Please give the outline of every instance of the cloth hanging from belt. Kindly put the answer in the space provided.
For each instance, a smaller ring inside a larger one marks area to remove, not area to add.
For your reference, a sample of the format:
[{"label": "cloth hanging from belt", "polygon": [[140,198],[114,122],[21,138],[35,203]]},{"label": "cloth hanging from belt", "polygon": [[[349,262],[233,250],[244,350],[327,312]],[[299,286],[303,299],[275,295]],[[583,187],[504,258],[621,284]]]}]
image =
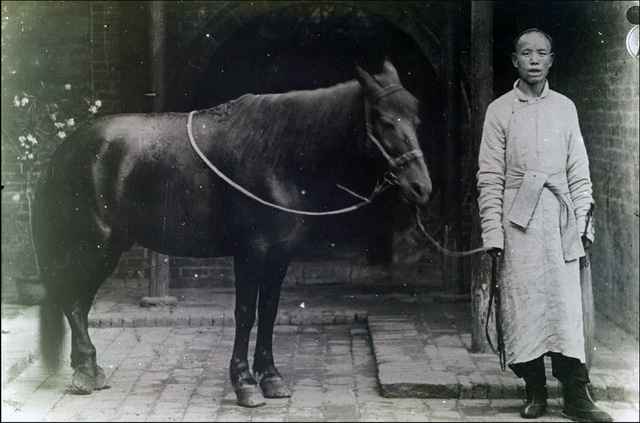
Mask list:
[{"label": "cloth hanging from belt", "polygon": [[544,188],[548,189],[555,194],[559,201],[561,207],[559,221],[559,227],[564,258],[565,261],[575,260],[584,255],[584,250],[581,243],[574,210],[569,191],[566,172],[561,172],[554,174],[549,174],[537,171],[529,171],[519,172],[515,171],[506,177],[505,189],[518,189],[516,195],[507,217],[511,224],[523,230],[526,230]]}]

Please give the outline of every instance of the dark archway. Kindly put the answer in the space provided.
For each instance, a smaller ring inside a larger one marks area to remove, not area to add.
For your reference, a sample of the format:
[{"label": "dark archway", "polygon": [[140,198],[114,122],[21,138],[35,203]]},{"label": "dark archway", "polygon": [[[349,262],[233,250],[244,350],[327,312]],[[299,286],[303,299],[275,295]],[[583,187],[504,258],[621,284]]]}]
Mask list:
[{"label": "dark archway", "polygon": [[258,16],[232,33],[227,41],[219,47],[209,60],[199,79],[195,81],[192,106],[196,108],[207,108],[247,93],[268,93],[324,87],[355,78],[354,66],[356,62],[371,70],[377,66],[385,55],[393,61],[400,72],[404,84],[422,100],[432,100],[427,94],[438,87],[437,75],[416,43],[399,28],[381,16],[365,12],[353,6],[336,5],[318,5],[302,3],[268,12]]}]

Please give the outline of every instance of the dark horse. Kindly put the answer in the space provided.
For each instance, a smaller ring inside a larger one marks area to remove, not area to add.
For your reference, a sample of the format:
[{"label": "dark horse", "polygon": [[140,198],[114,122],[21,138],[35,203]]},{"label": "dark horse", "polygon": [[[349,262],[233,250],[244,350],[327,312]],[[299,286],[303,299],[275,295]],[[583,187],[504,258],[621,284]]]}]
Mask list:
[{"label": "dark horse", "polygon": [[[41,349],[45,364],[53,371],[59,366],[65,314],[71,329],[71,365],[74,370],[72,384],[83,394],[108,387],[88,332],[88,314],[98,288],[113,271],[122,253],[135,243],[163,254],[191,257],[234,256],[235,279],[235,340],[230,365],[230,379],[240,405],[250,407],[265,404],[264,398],[290,397],[290,392],[274,364],[272,338],[283,278],[296,251],[310,236],[312,225],[333,211],[348,210],[350,205],[369,201],[366,191],[355,197],[356,187],[375,190],[377,180],[396,185],[404,202],[425,205],[433,188],[417,139],[418,101],[402,87],[396,70],[387,59],[378,73],[370,74],[356,66],[356,79],[327,88],[266,95],[246,95],[210,109],[187,113],[131,114],[105,116],[78,130],[57,149],[39,183],[34,207],[34,230],[41,272],[48,294],[41,308]],[[258,329],[252,371],[248,362],[248,343],[257,312]]]}]

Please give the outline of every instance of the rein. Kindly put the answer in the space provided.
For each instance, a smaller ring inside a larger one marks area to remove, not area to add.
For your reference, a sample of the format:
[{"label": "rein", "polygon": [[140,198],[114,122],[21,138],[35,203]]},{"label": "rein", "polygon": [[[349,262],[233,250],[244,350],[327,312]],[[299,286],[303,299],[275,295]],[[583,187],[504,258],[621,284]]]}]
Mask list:
[{"label": "rein", "polygon": [[198,155],[207,165],[211,169],[222,179],[230,185],[248,197],[262,204],[276,209],[295,214],[315,216],[332,215],[340,214],[354,211],[363,206],[370,204],[374,198],[394,184],[394,180],[385,177],[382,183],[377,185],[371,194],[368,198],[363,197],[339,185],[337,186],[350,194],[363,200],[363,201],[352,206],[340,209],[320,212],[316,211],[307,211],[288,208],[265,200],[252,193],[229,178],[214,165],[202,152],[197,145],[193,135],[192,124],[193,116],[196,111],[189,112],[187,126],[187,131],[190,142],[193,148]]},{"label": "rein", "polygon": [[[500,366],[502,371],[505,371],[506,367],[506,353],[502,328],[501,296],[498,278],[498,262],[497,257],[492,257],[491,281],[490,292],[487,315],[485,322],[485,334],[490,347],[493,351],[499,355]],[[489,319],[491,312],[492,304],[495,304],[495,321],[497,340],[497,347],[494,346],[489,335]]]}]

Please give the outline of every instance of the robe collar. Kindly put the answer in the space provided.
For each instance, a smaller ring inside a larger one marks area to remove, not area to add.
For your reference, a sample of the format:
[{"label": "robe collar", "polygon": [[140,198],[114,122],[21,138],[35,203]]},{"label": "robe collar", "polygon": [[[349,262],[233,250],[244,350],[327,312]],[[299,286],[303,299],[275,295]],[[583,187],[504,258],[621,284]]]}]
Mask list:
[{"label": "robe collar", "polygon": [[529,98],[520,90],[518,86],[520,79],[519,79],[514,82],[513,88],[516,96],[518,100],[523,102],[536,101],[544,98],[548,96],[549,92],[549,84],[547,79],[545,82],[542,92],[540,96],[534,99]]}]

